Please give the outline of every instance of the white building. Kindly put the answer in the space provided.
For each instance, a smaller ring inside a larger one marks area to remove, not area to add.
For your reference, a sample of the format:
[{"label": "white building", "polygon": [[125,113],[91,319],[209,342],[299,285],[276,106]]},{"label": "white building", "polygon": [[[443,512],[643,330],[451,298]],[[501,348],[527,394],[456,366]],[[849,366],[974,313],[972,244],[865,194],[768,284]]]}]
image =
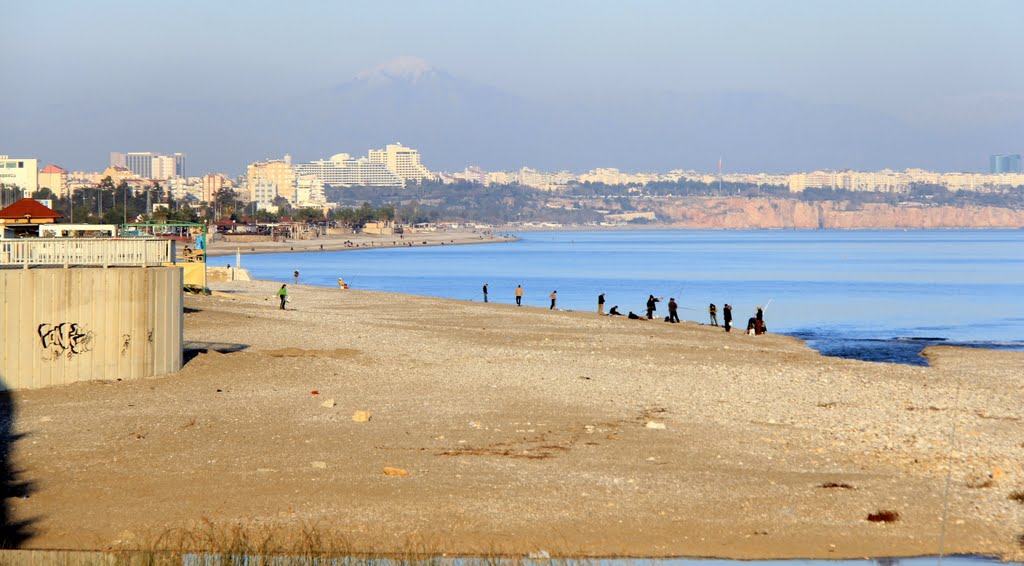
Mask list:
[{"label": "white building", "polygon": [[300,175],[297,181],[296,190],[295,204],[299,207],[305,208],[310,207],[321,207],[325,205],[327,201],[323,189],[323,183],[315,175]]},{"label": "white building", "polygon": [[432,176],[429,170],[421,164],[419,151],[397,144],[387,144],[386,149],[369,151],[369,162],[383,164],[389,169],[405,181],[420,181],[425,178]]},{"label": "white building", "polygon": [[6,155],[0,155],[0,184],[9,185],[15,185],[23,190],[26,197],[38,190],[38,159],[12,158]]},{"label": "white building", "polygon": [[335,186],[367,186],[398,187],[405,186],[402,178],[382,163],[371,163],[368,158],[353,159],[348,153],[340,153],[333,156],[328,160],[319,160],[308,163],[301,163],[293,165],[296,175],[314,176],[324,184]]},{"label": "white building", "polygon": [[126,167],[141,178],[163,180],[179,177],[185,177],[185,153],[175,153],[171,155],[164,155],[151,152],[111,152],[110,165],[116,167]]},{"label": "white building", "polygon": [[274,202],[278,195],[277,186],[275,182],[265,178],[261,177],[250,181],[250,185],[252,188],[252,201],[257,203],[257,210],[269,210],[272,206],[275,211],[276,209]]},{"label": "white building", "polygon": [[177,162],[173,156],[157,155],[152,158],[151,165],[151,174],[149,178],[156,180],[165,180],[179,177],[176,173]]}]

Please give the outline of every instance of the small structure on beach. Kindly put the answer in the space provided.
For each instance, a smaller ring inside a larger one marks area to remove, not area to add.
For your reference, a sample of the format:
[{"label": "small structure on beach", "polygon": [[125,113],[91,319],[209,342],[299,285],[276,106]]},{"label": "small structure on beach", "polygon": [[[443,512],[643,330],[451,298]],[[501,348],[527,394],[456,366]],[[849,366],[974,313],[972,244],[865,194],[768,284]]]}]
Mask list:
[{"label": "small structure on beach", "polygon": [[4,232],[9,231],[17,235],[21,235],[38,233],[39,226],[45,224],[53,224],[57,219],[62,218],[62,215],[31,198],[22,198],[0,211],[0,222],[3,226]]}]

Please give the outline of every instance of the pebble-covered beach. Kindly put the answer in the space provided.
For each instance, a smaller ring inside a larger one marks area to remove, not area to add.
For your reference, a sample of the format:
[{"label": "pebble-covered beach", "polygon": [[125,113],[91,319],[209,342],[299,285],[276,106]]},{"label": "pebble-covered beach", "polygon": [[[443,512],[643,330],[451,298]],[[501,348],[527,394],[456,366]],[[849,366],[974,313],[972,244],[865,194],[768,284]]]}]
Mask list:
[{"label": "pebble-covered beach", "polygon": [[16,441],[11,465],[33,486],[30,497],[8,500],[12,519],[34,521],[26,548],[144,548],[172,528],[211,524],[295,534],[312,529],[355,550],[490,555],[495,553],[588,556],[772,558],[797,557],[837,558],[979,553],[1024,560],[1024,353],[944,348],[926,350],[931,368],[824,358],[794,338],[769,334],[757,337],[692,323],[674,324],[573,312],[291,284],[288,311],[278,309],[276,282],[215,283],[213,296],[186,296],[185,333],[188,362],[180,373],[157,378],[14,392]]}]

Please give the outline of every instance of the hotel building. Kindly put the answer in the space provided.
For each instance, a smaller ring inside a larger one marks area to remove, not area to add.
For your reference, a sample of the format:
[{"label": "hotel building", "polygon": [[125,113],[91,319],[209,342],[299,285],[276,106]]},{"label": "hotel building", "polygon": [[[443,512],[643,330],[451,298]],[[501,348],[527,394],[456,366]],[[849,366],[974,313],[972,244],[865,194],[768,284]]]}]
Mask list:
[{"label": "hotel building", "polygon": [[324,184],[334,186],[365,186],[398,187],[404,186],[404,182],[401,177],[382,163],[372,163],[366,158],[353,159],[349,154],[340,153],[333,156],[328,160],[319,160],[308,163],[295,164],[294,168],[297,175],[306,176],[314,176]]},{"label": "hotel building", "polygon": [[369,150],[369,162],[383,164],[390,170],[400,177],[404,181],[414,181],[418,182],[425,178],[432,176],[429,170],[421,164],[419,151],[397,144],[387,144],[384,150]]}]

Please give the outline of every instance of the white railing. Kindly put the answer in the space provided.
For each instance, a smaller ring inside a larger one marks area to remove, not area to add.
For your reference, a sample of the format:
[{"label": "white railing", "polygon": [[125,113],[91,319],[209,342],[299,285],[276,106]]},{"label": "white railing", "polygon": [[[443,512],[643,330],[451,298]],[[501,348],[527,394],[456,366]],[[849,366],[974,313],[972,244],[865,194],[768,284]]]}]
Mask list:
[{"label": "white railing", "polygon": [[112,238],[96,239],[62,238],[34,238],[17,240],[0,239],[0,267],[65,266],[156,266],[175,261],[174,241],[163,239],[137,238]]}]

